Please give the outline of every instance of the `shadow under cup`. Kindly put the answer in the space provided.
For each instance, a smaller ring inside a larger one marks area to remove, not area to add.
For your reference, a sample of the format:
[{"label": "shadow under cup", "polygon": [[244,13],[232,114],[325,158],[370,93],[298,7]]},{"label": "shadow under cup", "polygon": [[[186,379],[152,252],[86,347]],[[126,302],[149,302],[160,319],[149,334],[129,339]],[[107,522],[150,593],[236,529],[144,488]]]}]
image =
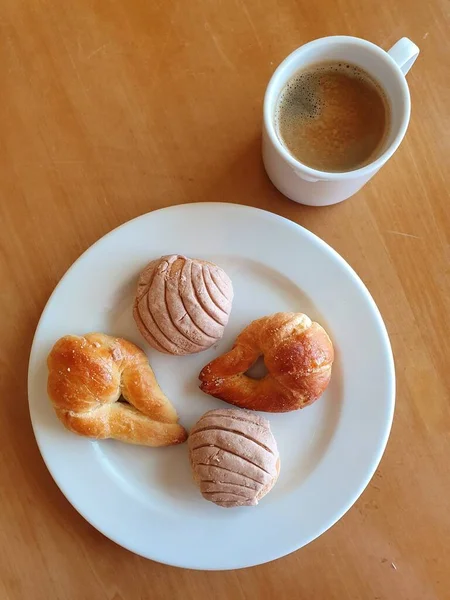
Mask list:
[{"label": "shadow under cup", "polygon": [[[301,47],[288,56],[277,68],[268,85],[264,101],[263,158],[267,174],[277,188],[285,195],[295,201],[316,206],[337,203],[349,197],[359,190],[381,167],[397,149],[403,138],[409,122],[410,112],[410,96],[406,80],[400,68],[391,56],[384,50],[372,43],[362,39],[344,36],[335,36],[316,40]],[[390,126],[383,145],[376,159],[363,167],[350,171],[329,173],[313,169],[295,159],[280,140],[276,130],[275,113],[279,96],[286,84],[297,72],[317,63],[334,61],[351,63],[361,68],[376,80],[384,91],[389,104],[390,116]]]}]

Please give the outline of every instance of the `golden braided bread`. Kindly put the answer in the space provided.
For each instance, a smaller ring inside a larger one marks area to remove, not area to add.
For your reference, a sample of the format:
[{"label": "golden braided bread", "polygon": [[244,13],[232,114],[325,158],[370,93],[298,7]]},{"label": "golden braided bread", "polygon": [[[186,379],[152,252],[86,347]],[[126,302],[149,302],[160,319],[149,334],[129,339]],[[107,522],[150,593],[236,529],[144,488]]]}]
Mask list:
[{"label": "golden braided bread", "polygon": [[[179,424],[176,411],[158,385],[145,353],[132,343],[120,338],[111,337],[100,333],[92,333],[81,337],[69,335],[58,340],[48,356],[48,393],[57,415],[66,428],[80,435],[98,439],[111,438],[125,442],[150,446],[165,446],[184,442],[187,437],[186,430]],[[128,402],[117,402],[121,397]]]},{"label": "golden braided bread", "polygon": [[[200,373],[201,389],[211,395],[242,408],[270,412],[285,412],[302,408],[312,403],[320,397],[329,383],[334,355],[333,346],[325,330],[302,313],[277,313],[252,322],[237,338],[232,350],[209,363]],[[258,381],[245,374],[261,355],[269,373]]]}]

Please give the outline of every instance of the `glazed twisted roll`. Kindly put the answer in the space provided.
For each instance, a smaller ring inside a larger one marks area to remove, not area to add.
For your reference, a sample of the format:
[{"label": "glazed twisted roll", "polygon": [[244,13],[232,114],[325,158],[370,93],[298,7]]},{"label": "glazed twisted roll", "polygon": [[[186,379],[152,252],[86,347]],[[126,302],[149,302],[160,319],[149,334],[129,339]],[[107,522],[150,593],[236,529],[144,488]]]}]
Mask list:
[{"label": "glazed twisted roll", "polygon": [[[232,350],[209,363],[200,373],[201,389],[206,393],[243,408],[269,412],[286,412],[302,408],[312,403],[320,397],[328,385],[330,379],[334,354],[332,343],[324,329],[306,315],[301,313],[277,313],[254,321],[242,331],[236,340]],[[257,381],[245,374],[261,355],[269,373],[263,378]]]},{"label": "glazed twisted roll", "polygon": [[[158,385],[145,353],[132,343],[120,338],[115,338],[99,333],[92,333],[81,337],[69,335],[57,340],[48,357],[48,393],[58,417],[66,428],[77,434],[97,439],[111,438],[125,442],[150,446],[165,446],[185,442],[187,435],[185,429],[178,423],[177,412]],[[121,396],[128,402],[118,402]]]},{"label": "glazed twisted roll", "polygon": [[194,260],[178,255],[171,255],[152,261],[140,275],[133,313],[137,325],[141,334],[150,345],[161,352],[176,355],[184,355],[200,352],[210,347],[222,337],[232,307],[233,291],[231,281],[224,271],[216,265],[202,260]]}]

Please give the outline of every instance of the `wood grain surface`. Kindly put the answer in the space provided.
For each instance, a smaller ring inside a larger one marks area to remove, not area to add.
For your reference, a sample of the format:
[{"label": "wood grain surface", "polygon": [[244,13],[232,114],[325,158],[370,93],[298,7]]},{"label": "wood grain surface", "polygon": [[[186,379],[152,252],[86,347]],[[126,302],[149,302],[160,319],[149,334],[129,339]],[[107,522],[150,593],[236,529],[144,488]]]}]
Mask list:
[{"label": "wood grain surface", "polygon": [[[320,0],[189,0],[3,0],[0,7],[0,324],[1,432],[0,455],[0,596],[3,600],[248,599],[380,600],[395,599],[450,599],[450,252],[449,158],[450,154],[449,0]],[[357,271],[377,301],[390,333],[397,369],[397,405],[392,435],[378,472],[358,502],[337,525],[310,545],[285,558],[263,566],[232,572],[195,572],[168,567],[135,556],[105,538],[80,517],[55,486],[39,454],[28,416],[26,383],[28,358],[34,330],[51,291],[71,263],[100,236],[133,217],[167,205],[208,200],[242,203],[267,209],[304,225],[332,245]],[[285,199],[269,183],[261,164],[260,139],[263,92],[274,67],[292,50],[311,39],[332,34],[350,34],[366,38],[386,48],[407,35],[421,47],[421,54],[408,77],[413,104],[411,126],[399,151],[366,188],[346,203],[323,209],[303,207]]]}]

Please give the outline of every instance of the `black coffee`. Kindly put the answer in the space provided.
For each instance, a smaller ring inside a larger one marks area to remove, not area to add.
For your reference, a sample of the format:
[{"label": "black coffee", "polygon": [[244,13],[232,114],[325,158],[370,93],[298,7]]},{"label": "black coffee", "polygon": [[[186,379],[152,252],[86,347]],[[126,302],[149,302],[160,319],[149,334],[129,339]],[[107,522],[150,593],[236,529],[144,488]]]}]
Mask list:
[{"label": "black coffee", "polygon": [[386,140],[390,124],[390,111],[386,95],[378,83],[362,69],[354,65],[340,62],[325,62],[315,64],[296,73],[288,82],[280,94],[276,107],[275,118],[277,132],[283,144],[297,160],[314,169],[331,172],[351,171],[370,163],[380,155]]}]

